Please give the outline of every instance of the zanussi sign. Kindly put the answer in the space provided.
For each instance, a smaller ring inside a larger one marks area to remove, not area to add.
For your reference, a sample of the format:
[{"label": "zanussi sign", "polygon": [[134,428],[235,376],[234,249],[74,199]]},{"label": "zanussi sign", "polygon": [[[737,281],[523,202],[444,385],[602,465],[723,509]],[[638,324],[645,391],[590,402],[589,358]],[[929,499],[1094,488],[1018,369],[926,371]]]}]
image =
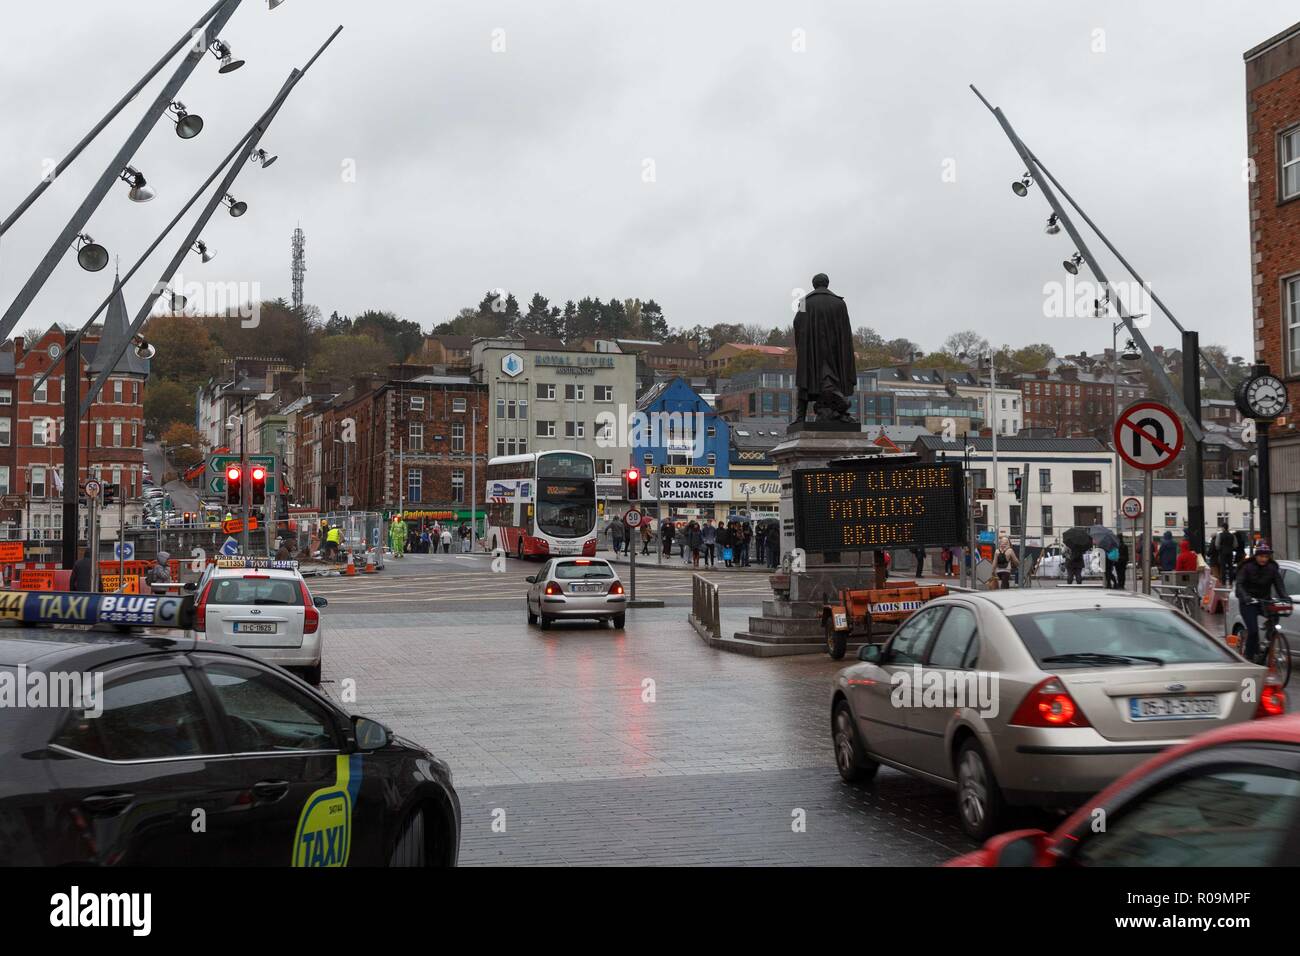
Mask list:
[{"label": "zanussi sign", "polygon": [[795,545],[811,552],[882,550],[960,544],[964,538],[966,515],[962,469],[959,463],[925,464],[884,459],[847,466],[799,470],[792,473]]}]

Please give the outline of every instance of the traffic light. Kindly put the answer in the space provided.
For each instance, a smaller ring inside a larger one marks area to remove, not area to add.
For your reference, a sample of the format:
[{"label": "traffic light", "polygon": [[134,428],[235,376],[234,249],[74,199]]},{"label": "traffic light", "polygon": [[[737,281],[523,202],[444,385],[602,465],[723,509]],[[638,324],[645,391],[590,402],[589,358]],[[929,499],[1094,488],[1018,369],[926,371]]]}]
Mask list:
[{"label": "traffic light", "polygon": [[1237,497],[1242,497],[1244,489],[1245,471],[1239,468],[1234,470],[1227,490],[1229,495]]},{"label": "traffic light", "polygon": [[264,466],[254,465],[250,468],[251,488],[251,506],[263,506],[265,501],[267,470]]},{"label": "traffic light", "polygon": [[1014,478],[1014,490],[1015,500],[1018,502],[1023,502],[1023,476],[1017,474]]},{"label": "traffic light", "polygon": [[225,475],[226,479],[226,504],[231,505],[242,506],[243,500],[243,480],[242,467],[233,464],[227,467]]},{"label": "traffic light", "polygon": [[641,497],[641,474],[639,469],[634,467],[627,469],[623,472],[625,489],[625,496],[628,501],[638,501]]}]

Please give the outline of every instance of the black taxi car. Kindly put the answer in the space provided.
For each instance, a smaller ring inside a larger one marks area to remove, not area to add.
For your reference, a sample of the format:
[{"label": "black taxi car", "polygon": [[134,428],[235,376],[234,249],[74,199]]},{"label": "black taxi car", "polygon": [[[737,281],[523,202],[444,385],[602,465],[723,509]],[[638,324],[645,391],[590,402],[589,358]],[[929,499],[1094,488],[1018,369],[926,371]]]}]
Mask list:
[{"label": "black taxi car", "polygon": [[460,838],[460,805],[447,764],[372,719],[349,715],[308,684],[244,651],[182,636],[193,615],[193,598],[0,592],[0,671],[0,865],[397,866],[456,865]]}]

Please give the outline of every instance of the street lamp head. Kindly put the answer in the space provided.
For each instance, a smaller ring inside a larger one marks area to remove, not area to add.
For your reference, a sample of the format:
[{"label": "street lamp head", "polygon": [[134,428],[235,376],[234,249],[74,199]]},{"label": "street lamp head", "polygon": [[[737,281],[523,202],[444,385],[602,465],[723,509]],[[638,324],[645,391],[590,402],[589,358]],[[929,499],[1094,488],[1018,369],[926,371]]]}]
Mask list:
[{"label": "street lamp head", "polygon": [[1141,353],[1132,339],[1128,339],[1125,348],[1121,355],[1123,361],[1131,363],[1141,360]]},{"label": "street lamp head", "polygon": [[98,272],[105,268],[109,260],[109,256],[105,248],[97,243],[87,234],[80,234],[76,240],[77,256],[78,264],[85,270],[91,272]]},{"label": "street lamp head", "polygon": [[211,44],[210,51],[222,63],[218,71],[221,75],[231,73],[245,65],[245,61],[234,59],[231,48],[225,41],[218,39]]},{"label": "street lamp head", "polygon": [[156,191],[151,187],[147,185],[147,181],[144,175],[132,166],[127,166],[118,177],[131,187],[128,191],[128,198],[132,201],[139,203],[149,202],[156,197]]},{"label": "street lamp head", "polygon": [[132,343],[135,347],[135,353],[140,359],[145,360],[153,358],[156,354],[156,348],[149,343],[142,334],[136,334],[132,339]]},{"label": "street lamp head", "polygon": [[263,148],[260,147],[250,153],[248,162],[260,164],[264,169],[268,168],[278,160],[278,155],[270,154]]},{"label": "street lamp head", "polygon": [[1057,215],[1053,212],[1049,217],[1046,223],[1044,232],[1048,235],[1056,235],[1060,233],[1061,229]]},{"label": "street lamp head", "polygon": [[189,113],[183,103],[176,101],[168,106],[168,111],[173,114],[177,134],[180,138],[188,140],[198,136],[203,128],[204,122],[202,118],[196,114]]},{"label": "street lamp head", "polygon": [[1013,182],[1011,187],[1014,193],[1019,197],[1023,197],[1027,196],[1028,190],[1033,182],[1031,175],[1027,170],[1018,181]]},{"label": "street lamp head", "polygon": [[237,218],[241,217],[248,211],[248,203],[236,200],[232,195],[226,194],[223,201],[229,208],[229,213],[232,217]]},{"label": "street lamp head", "polygon": [[1071,257],[1063,262],[1064,269],[1071,275],[1079,275],[1079,266],[1083,263],[1083,259],[1080,253],[1076,251]]},{"label": "street lamp head", "polygon": [[192,250],[200,254],[202,262],[206,264],[212,261],[216,257],[216,253],[208,248],[205,242],[200,239],[194,243]]}]

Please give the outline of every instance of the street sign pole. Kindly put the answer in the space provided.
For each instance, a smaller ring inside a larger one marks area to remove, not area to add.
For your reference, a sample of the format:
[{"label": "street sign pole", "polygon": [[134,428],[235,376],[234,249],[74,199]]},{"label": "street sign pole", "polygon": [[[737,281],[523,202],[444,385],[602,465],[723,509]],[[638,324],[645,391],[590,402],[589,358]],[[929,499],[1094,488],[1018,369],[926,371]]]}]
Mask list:
[{"label": "street sign pole", "polygon": [[118,496],[119,508],[118,543],[119,557],[119,584],[121,589],[125,591],[125,556],[126,548],[125,525],[125,496],[119,486]]},{"label": "street sign pole", "polygon": [[[1147,533],[1147,540],[1141,541],[1142,551],[1142,593],[1149,595],[1151,591],[1151,565],[1153,532]],[[1148,532],[1152,532],[1153,528],[1152,518],[1153,473],[1150,469],[1144,472],[1144,508],[1143,513],[1146,518],[1146,528]]]}]

